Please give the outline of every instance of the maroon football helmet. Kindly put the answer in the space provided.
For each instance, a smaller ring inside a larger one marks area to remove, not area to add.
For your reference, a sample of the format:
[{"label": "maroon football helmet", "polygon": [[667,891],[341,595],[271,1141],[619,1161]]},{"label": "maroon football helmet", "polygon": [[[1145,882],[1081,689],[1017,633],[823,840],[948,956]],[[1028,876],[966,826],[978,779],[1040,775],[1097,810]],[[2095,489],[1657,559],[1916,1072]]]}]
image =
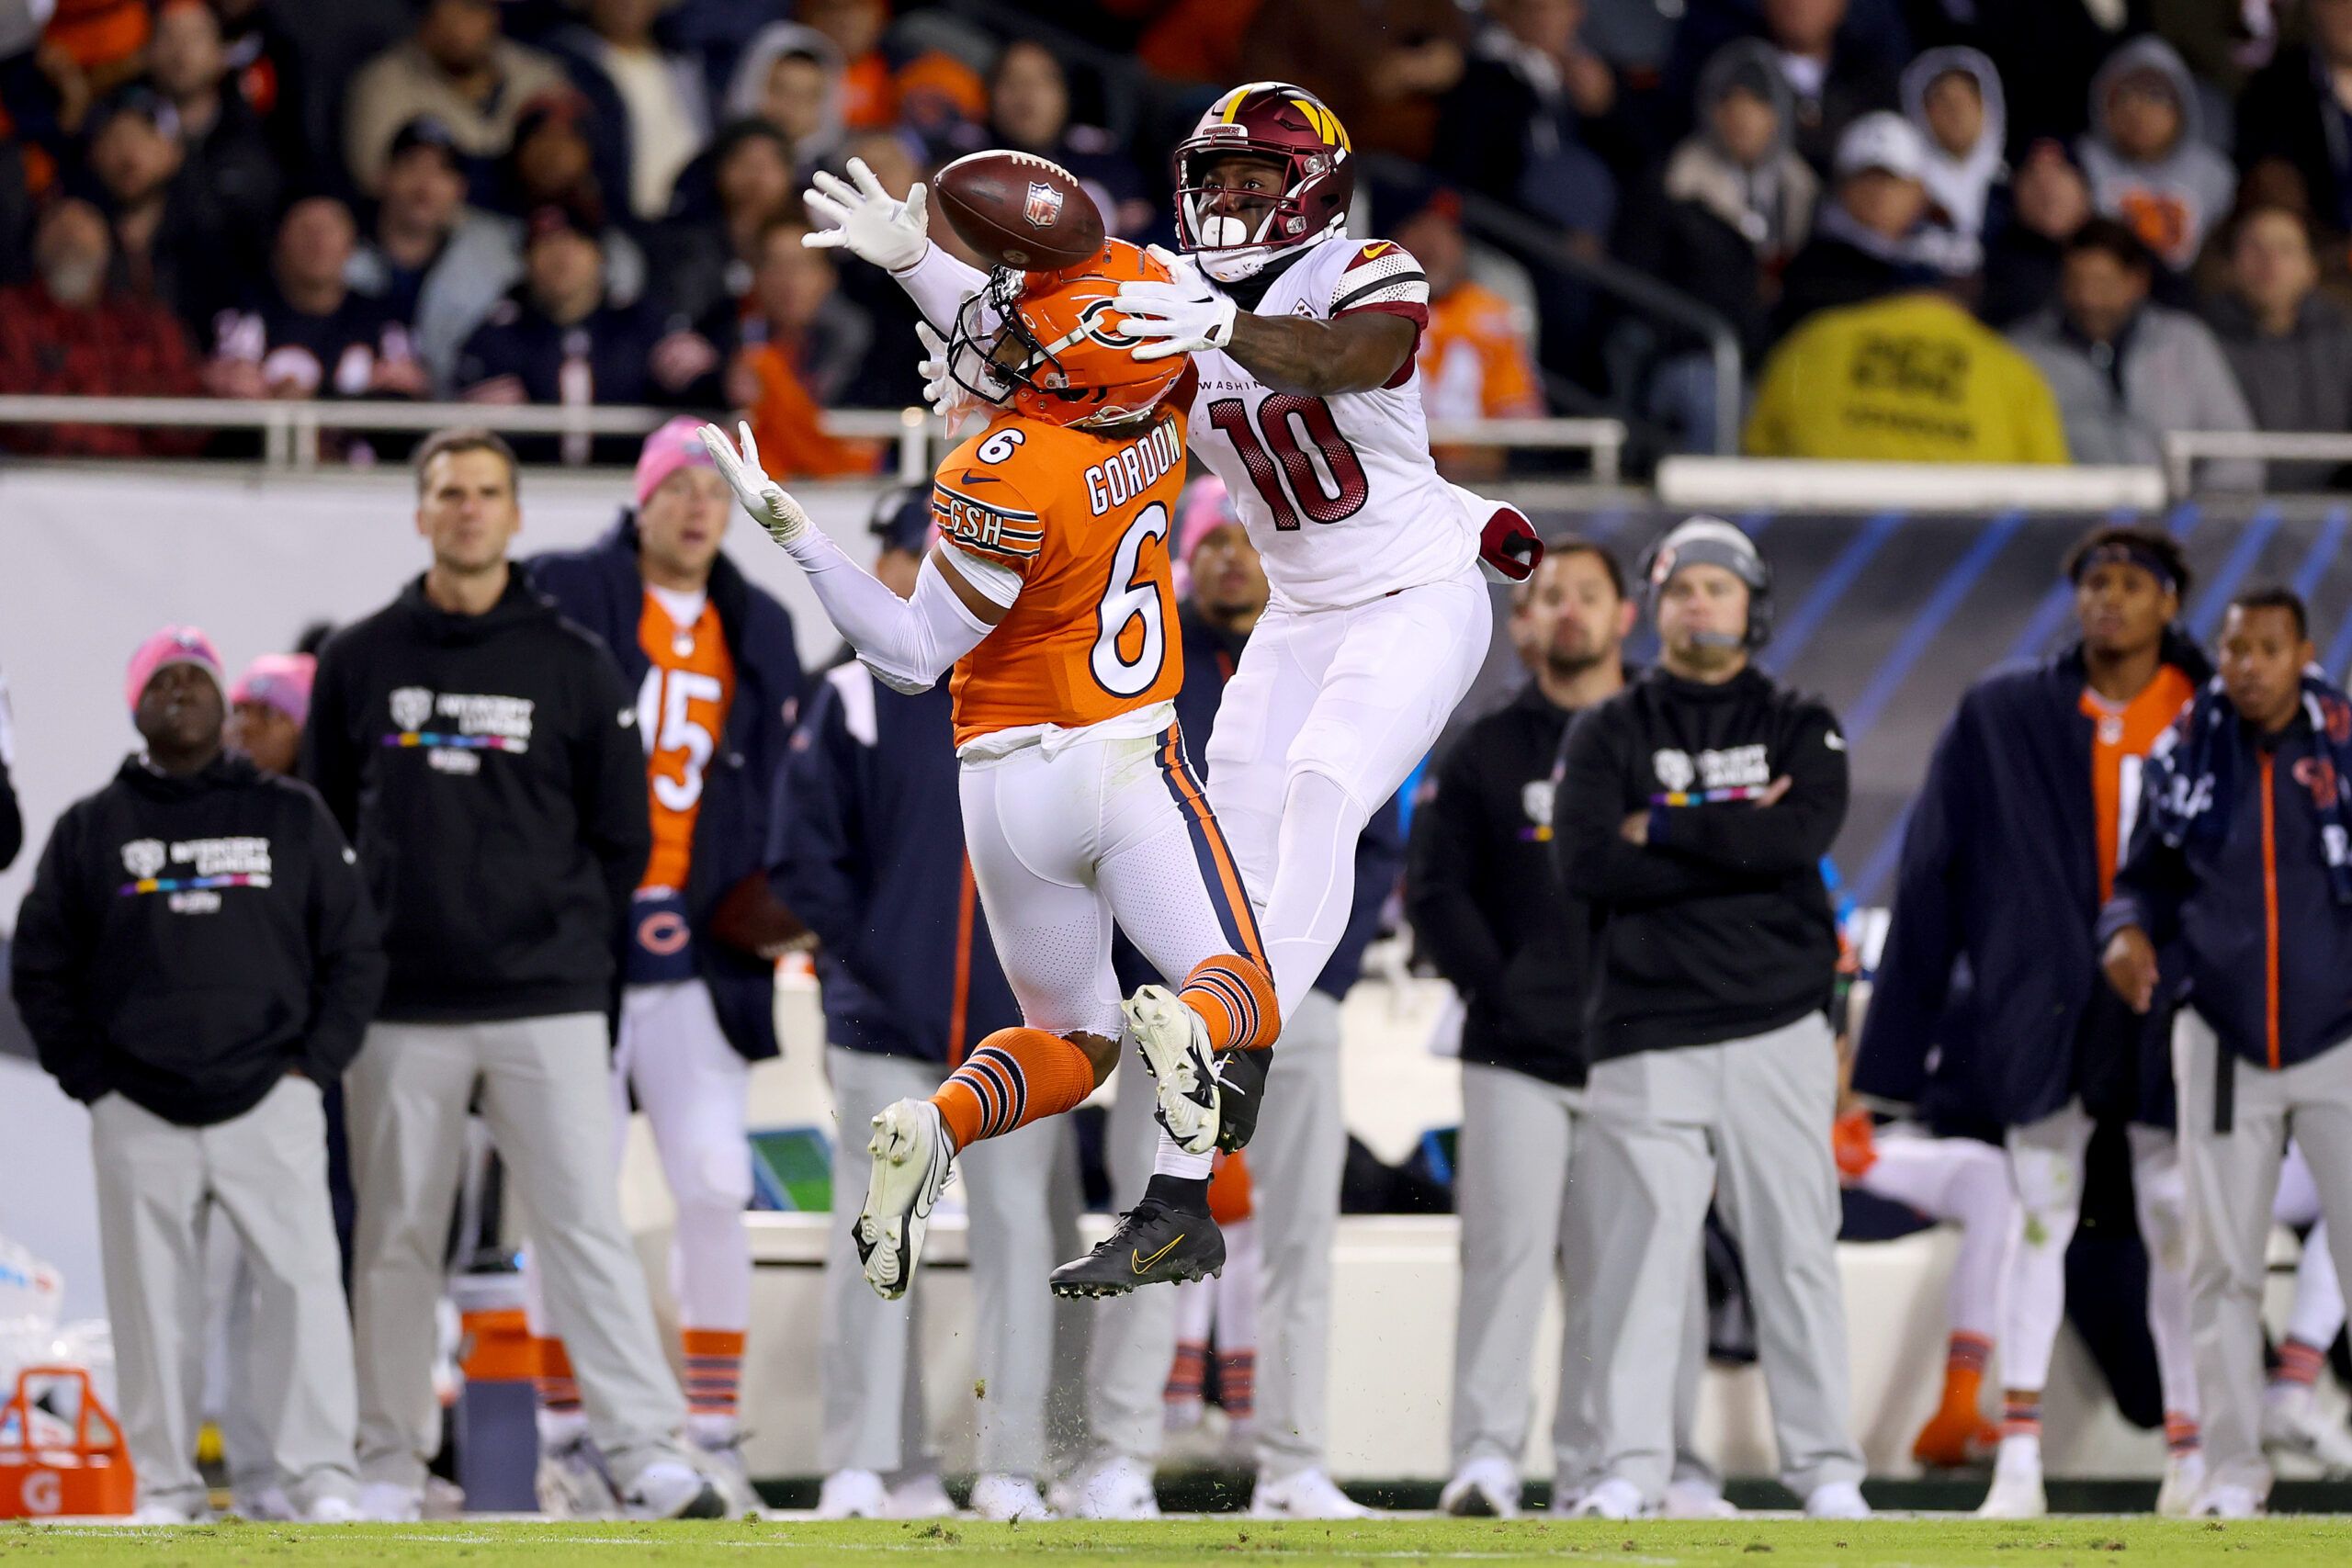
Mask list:
[{"label": "maroon football helmet", "polygon": [[[1353,195],[1353,160],[1349,135],[1333,112],[1312,94],[1286,83],[1259,82],[1236,87],[1216,101],[1174,153],[1176,227],[1181,249],[1202,257],[1203,270],[1224,282],[1254,275],[1271,257],[1340,230]],[[1254,227],[1238,218],[1211,216],[1208,208],[1218,192],[1205,185],[1205,170],[1219,158],[1246,155],[1266,160],[1277,169],[1282,186]]]}]

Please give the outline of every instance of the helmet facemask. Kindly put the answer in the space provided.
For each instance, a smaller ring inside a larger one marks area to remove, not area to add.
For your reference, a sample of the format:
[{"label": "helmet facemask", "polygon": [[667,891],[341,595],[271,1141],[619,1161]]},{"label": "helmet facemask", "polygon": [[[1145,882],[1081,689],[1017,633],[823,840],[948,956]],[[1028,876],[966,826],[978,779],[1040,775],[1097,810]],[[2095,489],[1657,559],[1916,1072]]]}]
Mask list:
[{"label": "helmet facemask", "polygon": [[[1329,173],[1337,154],[1295,152],[1250,145],[1231,146],[1195,141],[1180,148],[1177,156],[1179,180],[1175,201],[1180,248],[1193,256],[1204,274],[1218,282],[1236,282],[1255,276],[1275,258],[1318,241],[1337,224],[1313,229],[1301,192],[1306,184]],[[1241,157],[1274,170],[1280,187],[1272,192],[1251,192],[1207,182],[1207,170],[1216,163]],[[1221,198],[1242,211],[1220,215],[1210,210]]]},{"label": "helmet facemask", "polygon": [[1065,362],[1064,354],[1089,340],[1124,351],[1136,341],[1120,336],[1104,326],[1103,305],[1090,306],[1086,315],[1091,322],[1052,343],[1045,340],[1021,304],[1033,275],[1002,265],[992,271],[986,286],[960,309],[947,347],[949,375],[959,386],[994,406],[1008,407],[1056,424],[1099,431],[1114,429],[1149,417],[1162,402],[1174,378],[1138,378],[1132,386],[1091,384]]}]

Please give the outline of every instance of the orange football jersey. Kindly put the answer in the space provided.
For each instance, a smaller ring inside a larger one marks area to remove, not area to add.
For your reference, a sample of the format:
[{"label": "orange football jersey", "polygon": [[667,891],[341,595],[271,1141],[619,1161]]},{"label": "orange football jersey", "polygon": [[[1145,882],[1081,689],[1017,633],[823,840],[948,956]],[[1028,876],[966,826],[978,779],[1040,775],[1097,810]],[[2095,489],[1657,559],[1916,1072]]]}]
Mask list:
[{"label": "orange football jersey", "polygon": [[2099,887],[2102,903],[2112,896],[2115,872],[2129,842],[2140,802],[2142,766],[2148,752],[2195,694],[2196,685],[2175,666],[2163,665],[2151,683],[2128,704],[2112,707],[2086,685],[2080,699],[2080,710],[2094,721],[2093,788],[2098,840]]},{"label": "orange football jersey", "polygon": [[952,685],[956,745],[1001,730],[1048,724],[1075,728],[1173,698],[1182,680],[1170,558],[1174,506],[1186,472],[1183,414],[1170,406],[1141,426],[1109,436],[1007,413],[950,452],[935,474],[932,513],[944,544],[980,560],[1012,569],[1023,579],[1019,595],[1000,624],[956,666]]},{"label": "orange football jersey", "polygon": [[649,750],[649,792],[653,846],[639,888],[685,889],[690,867],[693,837],[706,771],[717,750],[733,694],[735,673],[718,613],[707,600],[693,626],[680,627],[651,592],[645,593],[639,628],[640,646],[651,662],[639,694],[639,728]]}]

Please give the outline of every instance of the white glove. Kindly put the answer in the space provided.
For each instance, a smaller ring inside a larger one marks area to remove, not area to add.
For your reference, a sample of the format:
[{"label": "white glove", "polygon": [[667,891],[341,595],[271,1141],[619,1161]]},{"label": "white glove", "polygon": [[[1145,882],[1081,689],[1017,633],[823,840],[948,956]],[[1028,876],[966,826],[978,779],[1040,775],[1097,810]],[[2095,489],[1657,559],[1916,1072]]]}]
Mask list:
[{"label": "white glove", "polygon": [[927,190],[922,183],[913,184],[904,203],[891,197],[864,160],[853,157],[847,163],[848,182],[826,171],[818,171],[803,198],[808,212],[830,226],[804,234],[802,243],[808,248],[845,247],[861,259],[893,272],[905,271],[921,260],[927,248]]},{"label": "white glove", "polygon": [[982,401],[950,374],[946,343],[927,321],[918,321],[916,331],[925,354],[916,368],[924,380],[923,396],[931,411],[947,423],[951,434],[959,418]]},{"label": "white glove", "polygon": [[1190,261],[1154,246],[1149,252],[1170,268],[1174,282],[1140,281],[1122,283],[1115,298],[1114,309],[1125,318],[1120,328],[1130,335],[1148,340],[1130,352],[1136,360],[1154,360],[1178,354],[1224,348],[1231,338],[1238,308],[1235,300],[1212,288]]},{"label": "white glove", "polygon": [[800,504],[762,469],[751,426],[747,422],[739,424],[741,449],[740,457],[724,431],[715,424],[706,423],[698,430],[703,445],[746,511],[777,544],[789,548],[811,531],[810,522]]}]

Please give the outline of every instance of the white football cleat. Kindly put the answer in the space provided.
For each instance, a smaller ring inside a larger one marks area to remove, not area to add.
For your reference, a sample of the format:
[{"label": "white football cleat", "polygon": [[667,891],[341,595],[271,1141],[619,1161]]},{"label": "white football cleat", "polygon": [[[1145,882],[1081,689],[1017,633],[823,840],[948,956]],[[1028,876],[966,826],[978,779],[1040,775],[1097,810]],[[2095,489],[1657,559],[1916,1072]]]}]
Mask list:
[{"label": "white football cleat", "polygon": [[2188,1517],[2205,1488],[2206,1471],[2201,1452],[2192,1450],[2168,1456],[2155,1505],[2158,1517],[2175,1518]]},{"label": "white football cleat", "polygon": [[599,1520],[616,1518],[621,1514],[621,1500],[606,1469],[602,1456],[588,1438],[582,1422],[574,1437],[559,1444],[542,1447],[534,1478],[534,1492],[541,1513],[550,1519]]},{"label": "white football cleat", "polygon": [[1727,1519],[1737,1517],[1739,1510],[1725,1498],[1716,1485],[1695,1477],[1669,1481],[1659,1513],[1665,1518],[1679,1520]]},{"label": "white football cleat", "polygon": [[1996,1453],[1994,1473],[1987,1495],[1975,1513],[1975,1517],[1994,1519],[2028,1519],[2046,1517],[2048,1511],[2039,1438],[2031,1435],[2004,1436]]},{"label": "white football cleat", "polygon": [[1621,1477],[1608,1476],[1588,1489],[1573,1507],[1574,1517],[1629,1520],[1648,1517],[1653,1513],[1637,1485]]},{"label": "white football cleat", "polygon": [[1498,1456],[1486,1455],[1468,1461],[1458,1469],[1441,1493],[1438,1503],[1439,1512],[1455,1517],[1512,1518],[1519,1512],[1520,1479],[1513,1464]]},{"label": "white football cleat", "polygon": [[2267,1502],[2250,1488],[2233,1483],[2222,1483],[2206,1487],[2192,1504],[2188,1517],[2224,1519],[2250,1519],[2263,1517],[2267,1512]]},{"label": "white football cleat", "polygon": [[1815,1487],[1805,1498],[1804,1512],[1807,1518],[1846,1521],[1857,1521],[1871,1517],[1872,1511],[1857,1484],[1851,1482],[1828,1482]]},{"label": "white football cleat", "polygon": [[424,1517],[424,1498],[421,1490],[389,1482],[362,1483],[357,1505],[364,1518],[372,1522],[393,1523],[416,1523]]},{"label": "white football cleat", "polygon": [[1218,1091],[1205,1025],[1198,1014],[1163,986],[1146,985],[1122,1004],[1122,1011],[1136,1039],[1139,1052],[1155,1080],[1159,1121],[1181,1148],[1193,1155],[1210,1155],[1216,1146],[1219,1125]]},{"label": "white football cleat", "polygon": [[950,1179],[955,1153],[940,1111],[927,1100],[905,1099],[889,1105],[871,1120],[874,1132],[867,1146],[874,1159],[865,1205],[854,1223],[853,1235],[867,1282],[882,1299],[894,1300],[905,1295],[921,1252],[932,1211]]},{"label": "white football cleat", "polygon": [[173,1527],[209,1523],[211,1517],[209,1507],[201,1503],[179,1503],[159,1500],[140,1505],[130,1517],[130,1524],[145,1527]]},{"label": "white football cleat", "polygon": [[1025,1476],[1000,1473],[979,1475],[975,1481],[969,1497],[969,1509],[981,1519],[995,1522],[1028,1523],[1047,1521],[1055,1517],[1033,1480]]},{"label": "white football cleat", "polygon": [[844,1470],[825,1477],[814,1515],[820,1520],[880,1517],[887,1502],[887,1492],[879,1475],[867,1470]]},{"label": "white football cleat", "polygon": [[899,1520],[919,1520],[952,1517],[956,1510],[936,1472],[926,1470],[902,1478],[888,1487],[882,1517]]},{"label": "white football cleat", "polygon": [[1107,1451],[1056,1486],[1053,1506],[1061,1517],[1094,1520],[1137,1520],[1160,1517],[1151,1466],[1136,1457]]},{"label": "white football cleat", "polygon": [[2352,1472],[2352,1430],[2328,1418],[2320,1409],[2312,1390],[2307,1385],[2274,1383],[2266,1393],[2261,1441],[2267,1449],[2301,1455],[2324,1466],[2332,1479]]},{"label": "white football cleat", "polygon": [[645,1465],[621,1493],[622,1516],[634,1520],[718,1519],[725,1517],[727,1507],[718,1491],[700,1471],[682,1458],[656,1460]]},{"label": "white football cleat", "polygon": [[315,1498],[302,1513],[302,1521],[311,1524],[341,1524],[359,1521],[363,1516],[355,1499],[336,1495],[325,1495]]},{"label": "white football cleat", "polygon": [[1349,1498],[1321,1469],[1309,1469],[1272,1482],[1261,1475],[1254,1489],[1250,1510],[1252,1517],[1308,1519],[1328,1521],[1370,1518],[1374,1511]]}]

